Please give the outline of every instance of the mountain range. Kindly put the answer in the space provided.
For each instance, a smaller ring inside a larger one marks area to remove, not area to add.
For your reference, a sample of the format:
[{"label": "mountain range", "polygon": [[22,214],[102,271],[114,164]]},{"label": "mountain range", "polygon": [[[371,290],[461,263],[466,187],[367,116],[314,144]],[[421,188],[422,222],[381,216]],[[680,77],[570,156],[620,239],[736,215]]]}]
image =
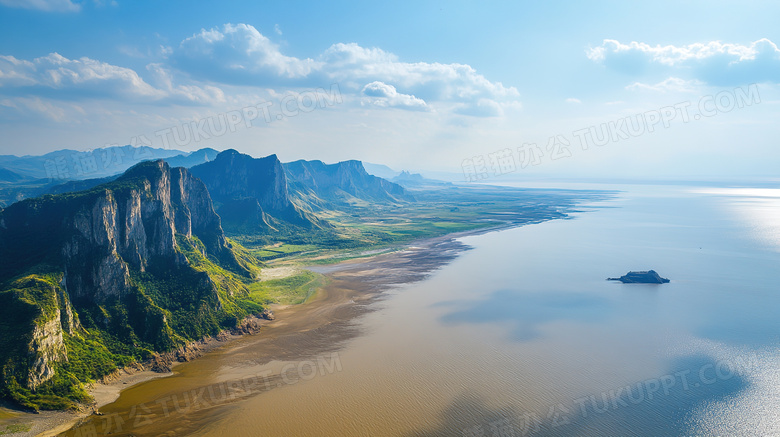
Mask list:
[{"label": "mountain range", "polygon": [[[257,159],[230,149],[213,156],[209,150],[138,163],[121,174],[68,182],[47,187],[52,194],[27,198],[0,210],[0,395],[30,409],[60,409],[86,400],[83,385],[127,364],[149,360],[225,329],[237,329],[250,317],[261,312],[264,304],[250,298],[249,286],[255,281],[263,264],[227,234],[272,235],[287,232],[327,231],[332,225],[315,211],[358,203],[401,203],[415,200],[401,186],[368,174],[358,160],[328,165],[318,161],[298,161],[283,165],[275,155]],[[189,168],[171,166],[167,161],[193,165]],[[6,180],[15,178],[16,170],[5,171]]]},{"label": "mountain range", "polygon": [[277,231],[282,227],[288,226],[301,227],[307,229],[327,227],[326,223],[297,207],[290,200],[287,177],[282,164],[275,154],[262,158],[255,158],[230,149],[219,154],[213,161],[192,167],[191,172],[205,183],[218,207],[218,211],[228,227],[235,231]]},{"label": "mountain range", "polygon": [[299,196],[306,194],[331,202],[352,204],[360,202],[401,202],[414,201],[413,196],[409,195],[401,186],[376,176],[367,173],[360,161],[353,160],[340,162],[335,164],[325,164],[319,160],[310,161],[300,160],[284,164],[285,171],[292,187]]}]

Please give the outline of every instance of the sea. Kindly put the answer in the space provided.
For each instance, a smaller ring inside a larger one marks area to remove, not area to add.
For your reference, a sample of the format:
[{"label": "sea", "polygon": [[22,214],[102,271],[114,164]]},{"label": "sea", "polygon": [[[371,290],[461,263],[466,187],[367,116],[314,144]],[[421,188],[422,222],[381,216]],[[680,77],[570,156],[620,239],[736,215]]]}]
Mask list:
[{"label": "sea", "polygon": [[[214,418],[194,435],[231,436],[780,436],[780,189],[677,185],[558,184],[555,188],[608,190],[609,198],[582,205],[567,218],[459,238],[463,248],[454,259],[419,281],[395,286],[374,303],[374,308],[354,321],[357,334],[329,355],[286,364],[295,377],[267,392],[243,400]],[[631,271],[651,269],[671,280],[669,284],[626,284],[605,280]]]}]

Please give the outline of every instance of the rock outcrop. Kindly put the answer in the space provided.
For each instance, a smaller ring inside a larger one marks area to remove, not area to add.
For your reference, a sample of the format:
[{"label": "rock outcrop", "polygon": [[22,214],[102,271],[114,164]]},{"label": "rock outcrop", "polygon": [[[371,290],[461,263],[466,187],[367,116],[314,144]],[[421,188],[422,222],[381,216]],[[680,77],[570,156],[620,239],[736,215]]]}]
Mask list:
[{"label": "rock outcrop", "polygon": [[29,351],[31,358],[27,381],[27,385],[30,389],[34,389],[50,379],[54,376],[53,363],[67,361],[67,352],[64,343],[62,326],[59,311],[54,318],[35,326],[31,335],[32,339],[29,345]]},{"label": "rock outcrop", "polygon": [[373,175],[368,174],[360,161],[353,160],[340,162],[335,164],[325,164],[321,161],[310,161],[300,160],[284,164],[289,181],[298,190],[309,190],[321,199],[333,202],[350,202],[351,198],[372,202],[406,202],[415,200],[412,196],[408,194],[402,186]]},{"label": "rock outcrop", "polygon": [[287,178],[283,166],[275,154],[262,158],[254,158],[231,149],[222,152],[212,161],[191,168],[191,172],[205,183],[212,197],[219,205],[219,213],[226,225],[232,228],[251,231],[276,229],[280,226],[291,225],[308,229],[323,227],[328,225],[294,205],[291,200],[288,191]]},{"label": "rock outcrop", "polygon": [[[63,335],[79,336],[83,329],[79,314],[88,314],[91,327],[102,329],[132,344],[142,341],[158,349],[172,348],[185,334],[191,338],[223,329],[246,315],[232,302],[226,310],[226,301],[232,298],[240,281],[216,283],[205,270],[193,268],[191,258],[203,265],[214,265],[240,276],[252,277],[253,273],[237,256],[226,239],[206,185],[183,168],[170,168],[163,160],[138,164],[114,181],[80,192],[24,200],[0,211],[0,300],[19,310],[6,309],[0,315],[19,319],[3,329],[18,329],[20,338],[27,338],[27,360],[21,351],[0,350],[0,366],[12,363],[6,370],[6,385],[10,374],[26,374],[26,387],[34,391],[54,375],[57,364],[69,360]],[[194,356],[197,352],[186,347],[174,353],[176,359]],[[176,333],[172,325],[184,330]]]},{"label": "rock outcrop", "polygon": [[[68,361],[68,353],[64,340],[64,333],[76,336],[80,335],[83,331],[77,316],[58,278],[52,275],[29,275],[10,281],[0,295],[0,324],[4,329],[0,354],[3,358],[0,362],[5,367],[3,372],[18,371],[18,382],[33,390],[54,376],[56,364]],[[16,363],[12,360],[9,367],[7,357],[16,358]]]},{"label": "rock outcrop", "polygon": [[634,283],[657,284],[669,283],[670,279],[662,278],[655,270],[651,270],[647,271],[632,271],[618,278],[609,278],[606,280],[615,281],[619,281],[623,283]]}]

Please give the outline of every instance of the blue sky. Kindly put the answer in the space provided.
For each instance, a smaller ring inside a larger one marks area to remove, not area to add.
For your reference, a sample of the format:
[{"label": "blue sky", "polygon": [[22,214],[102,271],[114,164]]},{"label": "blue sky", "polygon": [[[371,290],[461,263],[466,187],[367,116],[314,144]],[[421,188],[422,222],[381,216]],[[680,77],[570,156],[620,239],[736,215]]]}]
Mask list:
[{"label": "blue sky", "polygon": [[[285,161],[302,158],[330,161],[355,158],[402,168],[461,172],[483,162],[489,176],[512,170],[496,161],[508,148],[515,160],[513,176],[776,177],[778,160],[777,85],[780,81],[779,29],[780,5],[769,1],[551,2],[283,2],[183,2],[36,0],[0,0],[0,154],[37,154],[61,148],[84,150],[115,144],[149,144],[187,150],[231,147],[258,156],[276,153]],[[626,119],[671,107],[681,112],[636,136],[615,132]],[[584,130],[602,128],[614,138],[605,145],[582,144]],[[694,120],[702,100],[721,98],[718,110]],[[729,104],[739,90],[752,99],[745,105]],[[231,129],[219,129],[232,117]],[[271,111],[258,117],[257,108]],[[693,111],[685,122],[682,111]]]}]

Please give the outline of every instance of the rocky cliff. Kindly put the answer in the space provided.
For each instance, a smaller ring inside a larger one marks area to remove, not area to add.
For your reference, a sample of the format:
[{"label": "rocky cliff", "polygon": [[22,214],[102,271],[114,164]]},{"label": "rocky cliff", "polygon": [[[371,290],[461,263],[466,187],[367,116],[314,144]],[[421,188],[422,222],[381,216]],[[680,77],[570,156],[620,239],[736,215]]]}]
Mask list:
[{"label": "rocky cliff", "polygon": [[283,166],[275,154],[262,158],[254,158],[231,149],[220,153],[214,160],[191,168],[191,172],[205,183],[214,200],[218,205],[218,211],[227,225],[236,230],[275,230],[280,226],[291,225],[308,229],[322,227],[327,225],[293,204],[288,193],[287,178]]},{"label": "rocky cliff", "polygon": [[[79,342],[80,332],[103,332],[96,341],[106,348],[107,361],[121,361],[120,352],[128,359],[143,357],[153,350],[167,350],[180,344],[237,324],[249,311],[234,300],[246,292],[240,278],[252,278],[258,271],[252,260],[226,239],[206,186],[184,168],[170,168],[163,160],[137,164],[114,181],[80,192],[23,200],[0,212],[0,301],[24,310],[4,315],[15,318],[14,324],[0,325],[1,335],[11,332],[28,345],[25,353],[16,349],[0,352],[4,373],[5,395],[28,397],[25,390],[37,391],[61,369],[77,368],[84,362],[69,363],[68,341]],[[83,331],[82,321],[85,327],[98,331]]]},{"label": "rocky cliff", "polygon": [[297,191],[309,191],[318,197],[327,201],[352,203],[356,200],[371,202],[406,202],[415,200],[399,185],[388,181],[379,177],[368,174],[360,161],[353,160],[340,162],[335,164],[325,164],[321,161],[310,161],[300,160],[284,164],[285,170],[291,184]]}]

